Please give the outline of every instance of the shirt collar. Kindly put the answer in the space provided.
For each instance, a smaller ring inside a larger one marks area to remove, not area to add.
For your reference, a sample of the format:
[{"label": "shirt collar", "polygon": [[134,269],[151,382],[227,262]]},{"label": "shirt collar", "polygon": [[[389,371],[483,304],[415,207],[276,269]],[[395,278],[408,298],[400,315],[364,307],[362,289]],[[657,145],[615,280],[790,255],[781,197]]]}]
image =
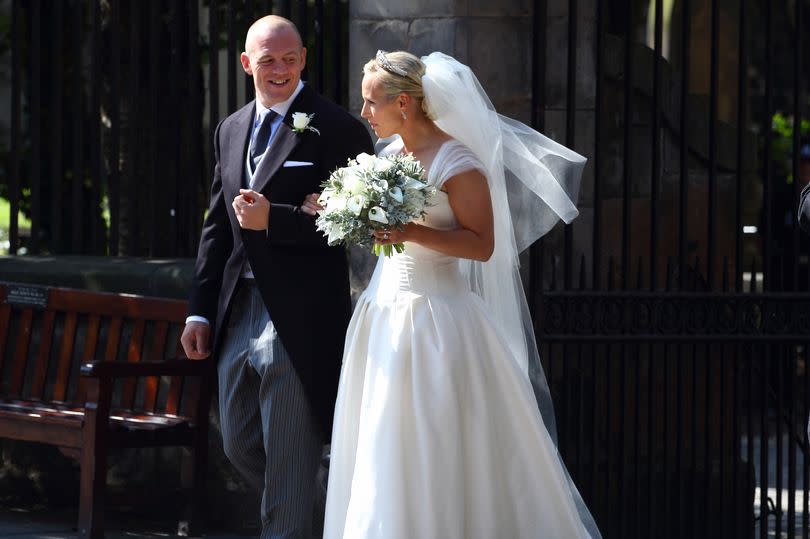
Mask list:
[{"label": "shirt collar", "polygon": [[[270,109],[277,113],[282,118],[286,117],[292,103],[304,87],[303,81],[299,80],[297,87],[288,99],[284,101],[271,106]],[[268,110],[257,98],[256,103],[256,119],[261,118],[264,112]]]}]

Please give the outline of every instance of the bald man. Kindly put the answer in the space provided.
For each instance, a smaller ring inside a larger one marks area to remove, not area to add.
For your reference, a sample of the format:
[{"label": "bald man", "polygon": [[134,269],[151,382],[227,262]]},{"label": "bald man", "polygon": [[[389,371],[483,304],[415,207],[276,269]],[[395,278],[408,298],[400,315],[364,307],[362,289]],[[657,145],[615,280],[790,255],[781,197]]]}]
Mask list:
[{"label": "bald man", "polygon": [[300,80],[307,54],[294,23],[275,15],[258,19],[249,29],[240,64],[254,82],[255,100],[220,122],[213,141],[216,159],[209,210],[203,226],[190,298],[190,313],[181,341],[189,359],[203,359],[213,355],[218,369],[220,420],[225,452],[231,462],[262,494],[262,538],[310,538],[317,472],[323,443],[330,435],[345,333],[351,310],[346,255],[342,248],[328,247],[324,236],[315,229],[314,218],[299,209],[308,193],[317,192],[330,172],[361,152],[373,152],[373,145],[365,127],[348,113],[322,97]]}]

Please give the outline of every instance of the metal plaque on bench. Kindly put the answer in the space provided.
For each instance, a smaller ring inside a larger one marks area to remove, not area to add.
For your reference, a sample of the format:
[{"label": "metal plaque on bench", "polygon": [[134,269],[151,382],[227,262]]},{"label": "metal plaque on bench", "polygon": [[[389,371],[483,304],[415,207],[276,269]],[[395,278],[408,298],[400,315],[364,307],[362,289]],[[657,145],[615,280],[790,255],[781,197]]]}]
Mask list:
[{"label": "metal plaque on bench", "polygon": [[47,307],[48,299],[48,289],[44,287],[25,285],[7,285],[7,295],[4,301],[10,305],[26,306],[45,309]]}]

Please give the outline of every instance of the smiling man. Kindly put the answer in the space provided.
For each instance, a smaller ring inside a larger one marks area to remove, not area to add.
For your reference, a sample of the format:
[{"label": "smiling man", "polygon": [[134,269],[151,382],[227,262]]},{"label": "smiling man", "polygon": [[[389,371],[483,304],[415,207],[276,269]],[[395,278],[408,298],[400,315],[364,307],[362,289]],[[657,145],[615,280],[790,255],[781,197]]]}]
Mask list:
[{"label": "smiling man", "polygon": [[262,493],[262,538],[309,538],[312,534],[316,478],[323,442],[329,438],[350,304],[347,261],[342,248],[329,247],[310,216],[299,208],[308,193],[316,192],[330,172],[361,152],[372,152],[372,142],[364,126],[344,110],[325,99],[300,80],[307,56],[298,31],[290,20],[269,15],[255,22],[249,29],[241,59],[243,70],[254,79],[255,100],[220,122],[213,143],[216,158],[209,211],[202,230],[190,300],[190,311],[181,341],[189,359],[215,358],[219,381],[219,413],[225,453],[236,468]]}]

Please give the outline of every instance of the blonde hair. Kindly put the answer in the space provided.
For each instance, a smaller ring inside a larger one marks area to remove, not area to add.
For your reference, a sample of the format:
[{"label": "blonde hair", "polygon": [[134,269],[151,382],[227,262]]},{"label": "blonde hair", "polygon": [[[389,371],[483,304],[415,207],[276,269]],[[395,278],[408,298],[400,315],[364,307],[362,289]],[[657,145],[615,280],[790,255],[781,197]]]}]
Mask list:
[{"label": "blonde hair", "polygon": [[398,51],[387,53],[383,51],[378,51],[377,55],[366,63],[363,68],[364,74],[375,74],[386,96],[390,101],[401,93],[405,93],[418,101],[422,110],[429,119],[433,119],[426,104],[422,82],[422,78],[426,70],[425,64],[416,56],[408,52]]}]

